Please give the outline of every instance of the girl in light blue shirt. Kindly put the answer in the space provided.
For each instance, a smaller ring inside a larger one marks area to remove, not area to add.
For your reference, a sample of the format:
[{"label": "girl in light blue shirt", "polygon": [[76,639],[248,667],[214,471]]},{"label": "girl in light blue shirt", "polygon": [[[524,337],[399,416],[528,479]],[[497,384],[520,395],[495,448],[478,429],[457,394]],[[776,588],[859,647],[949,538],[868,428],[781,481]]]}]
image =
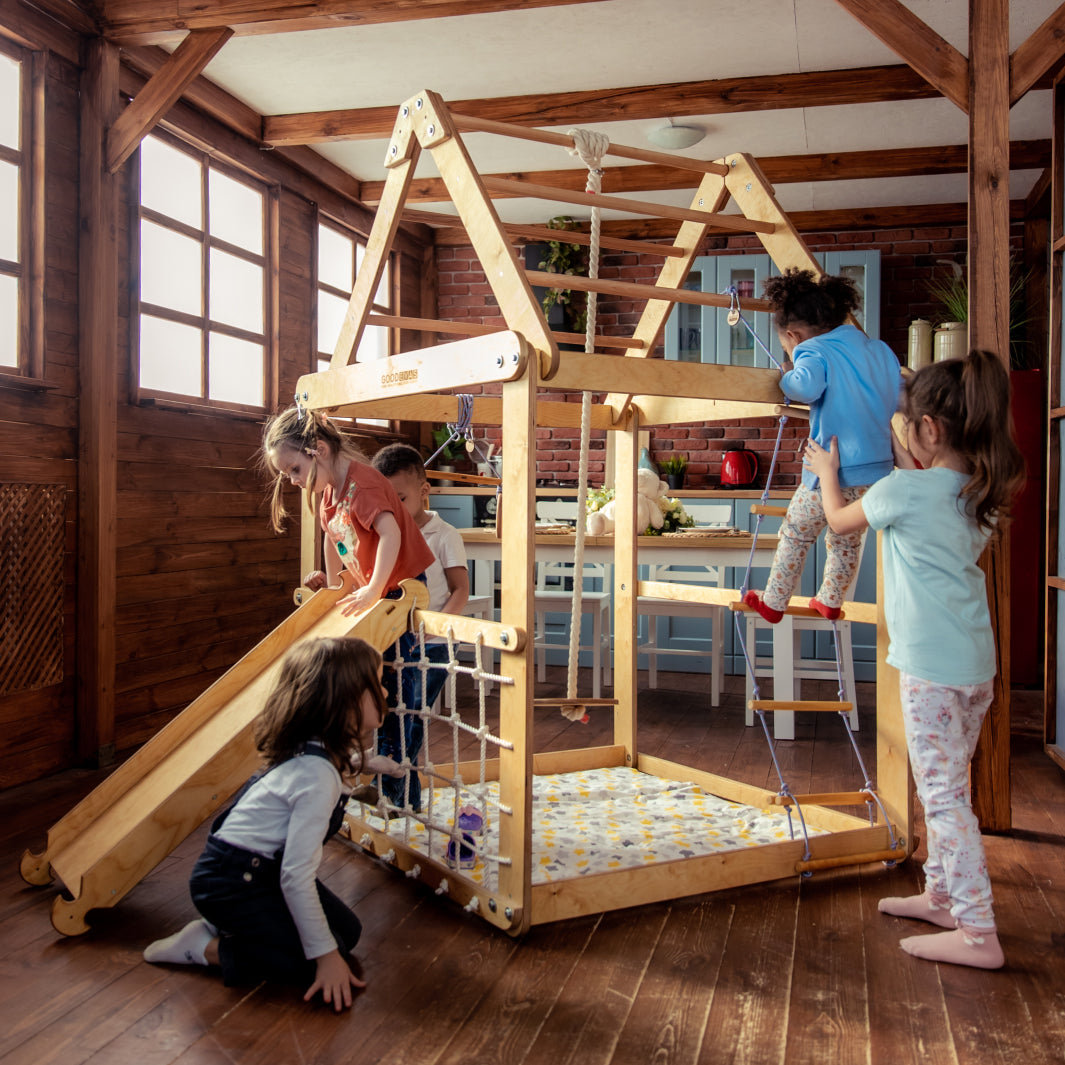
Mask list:
[{"label": "girl in light blue shirt", "polygon": [[902,708],[910,760],[917,790],[925,811],[928,850],[925,890],[918,896],[880,899],[880,913],[930,922],[949,931],[902,939],[901,948],[918,958],[991,969],[1005,963],[994,920],[991,889],[980,832],[970,804],[969,766],[993,692],[995,641],[979,557],[1023,482],[1023,461],[1011,432],[1008,374],[996,355],[976,350],[966,358],[934,363],[919,370],[905,386],[902,408],[907,422],[908,449],[895,441],[896,470],[872,486],[860,500],[847,502],[840,487],[838,446],[834,438],[827,451],[812,439],[806,445],[804,466],[819,477],[828,525],[840,533],[882,530],[885,613],[890,640],[888,662],[899,670]]}]

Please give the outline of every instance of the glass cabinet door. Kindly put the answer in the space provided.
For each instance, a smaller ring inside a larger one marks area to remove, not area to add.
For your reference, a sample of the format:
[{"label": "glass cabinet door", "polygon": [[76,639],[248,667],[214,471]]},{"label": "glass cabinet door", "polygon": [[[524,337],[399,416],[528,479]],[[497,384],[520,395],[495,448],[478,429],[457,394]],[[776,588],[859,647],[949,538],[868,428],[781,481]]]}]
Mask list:
[{"label": "glass cabinet door", "polygon": [[[713,309],[690,304],[676,304],[665,326],[665,344],[666,358],[689,362],[703,362],[703,338],[705,334],[704,315]],[[683,287],[695,291],[704,291],[703,285],[704,271],[698,267],[706,258],[699,258],[690,272]]]},{"label": "glass cabinet door", "polygon": [[715,309],[715,355],[703,361],[714,361],[721,364],[766,368],[771,365],[762,345],[768,346],[779,360],[779,346],[769,313],[752,311],[747,303],[750,299],[763,297],[763,285],[766,278],[778,272],[768,255],[737,255],[716,257],[716,291],[720,294],[735,288],[742,320],[734,325],[729,326],[727,309]]}]

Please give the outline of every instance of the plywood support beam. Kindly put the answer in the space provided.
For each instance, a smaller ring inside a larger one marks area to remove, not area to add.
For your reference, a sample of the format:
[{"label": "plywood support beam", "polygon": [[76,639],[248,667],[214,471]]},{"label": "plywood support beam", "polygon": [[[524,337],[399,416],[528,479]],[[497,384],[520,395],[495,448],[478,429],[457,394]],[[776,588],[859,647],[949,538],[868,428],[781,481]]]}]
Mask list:
[{"label": "plywood support beam", "polygon": [[962,110],[967,112],[969,104],[969,65],[966,57],[935,32],[899,0],[835,0],[888,47],[894,51],[930,84]]},{"label": "plywood support beam", "polygon": [[187,36],[119,117],[107,134],[106,162],[109,172],[115,173],[160,119],[181,96],[190,83],[194,81],[232,35],[232,30],[224,28],[194,31]]}]

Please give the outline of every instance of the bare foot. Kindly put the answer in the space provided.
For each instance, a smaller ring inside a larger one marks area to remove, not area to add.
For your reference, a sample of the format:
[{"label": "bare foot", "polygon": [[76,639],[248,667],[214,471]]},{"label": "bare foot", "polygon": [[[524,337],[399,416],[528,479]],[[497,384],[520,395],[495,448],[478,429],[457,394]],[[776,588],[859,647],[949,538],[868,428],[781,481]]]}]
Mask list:
[{"label": "bare foot", "polygon": [[952,929],[956,928],[956,922],[950,912],[949,899],[932,896],[926,891],[919,895],[907,897],[886,897],[879,900],[878,905],[879,912],[900,917],[923,920],[944,928]]},{"label": "bare foot", "polygon": [[952,931],[922,936],[909,937],[900,941],[902,949],[913,956],[927,960],[987,969],[996,969],[1002,967],[1005,959],[995,929],[984,930],[968,928],[958,928]]}]

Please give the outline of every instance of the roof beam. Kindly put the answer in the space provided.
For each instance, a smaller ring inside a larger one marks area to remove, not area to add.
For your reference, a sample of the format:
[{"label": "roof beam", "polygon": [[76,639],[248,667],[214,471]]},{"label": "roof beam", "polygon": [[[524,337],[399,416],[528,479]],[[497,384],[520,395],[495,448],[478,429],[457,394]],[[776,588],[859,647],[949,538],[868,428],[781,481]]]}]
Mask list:
[{"label": "roof beam", "polygon": [[[818,153],[790,156],[758,157],[758,165],[772,184],[936,175],[966,172],[968,153],[966,145],[939,147],[916,147],[834,153]],[[605,167],[602,182],[603,194],[695,188],[692,177],[673,168],[656,165]],[[576,191],[584,191],[588,171],[571,169],[493,174],[483,177],[501,180],[519,180]],[[1012,142],[1010,146],[1010,167],[1015,170],[1044,168],[1050,165],[1051,143],[1048,139]],[[450,199],[441,178],[416,178],[412,183],[406,203],[446,202]],[[378,204],[384,181],[363,181],[362,200],[368,205]],[[495,192],[493,198],[510,198],[516,194]]]},{"label": "roof beam", "polygon": [[1052,68],[1065,54],[1065,3],[1055,11],[1018,47],[1010,58],[1010,88],[1009,101],[1010,107],[1026,94],[1038,80]]},{"label": "roof beam", "polygon": [[239,36],[377,24],[569,5],[603,0],[306,0],[294,3],[289,0],[213,0],[209,3],[188,3],[183,0],[104,0],[103,34],[116,43],[162,44],[179,39],[189,30],[229,27]]},{"label": "roof beam", "polygon": [[969,60],[934,31],[899,0],[835,0],[874,35],[897,54],[944,96],[967,114],[969,105]]},{"label": "roof beam", "polygon": [[120,115],[107,133],[106,164],[110,174],[116,172],[160,119],[182,95],[232,35],[232,31],[225,27],[211,30],[195,30],[190,32]]},{"label": "roof beam", "polygon": [[[735,78],[558,93],[553,92],[451,102],[450,107],[454,113],[533,127],[569,125],[674,117],[933,98],[941,94],[907,65],[888,66]],[[275,146],[346,140],[386,139],[391,135],[397,116],[398,105],[263,117],[263,142]]]}]

